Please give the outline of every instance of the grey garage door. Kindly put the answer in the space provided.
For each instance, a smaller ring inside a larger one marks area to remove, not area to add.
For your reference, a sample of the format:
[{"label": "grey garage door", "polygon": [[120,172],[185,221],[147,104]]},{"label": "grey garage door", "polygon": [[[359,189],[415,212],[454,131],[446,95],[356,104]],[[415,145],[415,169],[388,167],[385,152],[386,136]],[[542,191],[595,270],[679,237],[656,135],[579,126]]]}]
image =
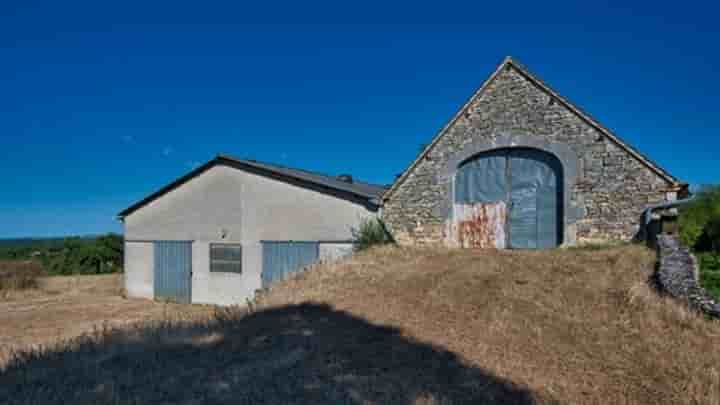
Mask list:
[{"label": "grey garage door", "polygon": [[192,243],[183,241],[155,241],[154,246],[154,293],[155,299],[171,301],[181,303],[191,303],[192,255]]},{"label": "grey garage door", "polygon": [[500,150],[480,155],[465,163],[459,168],[455,180],[455,203],[466,204],[503,202],[506,209],[506,247],[531,249],[556,247],[561,240],[562,224],[562,172],[560,162],[551,154],[539,150],[522,148]]},{"label": "grey garage door", "polygon": [[263,288],[275,281],[281,280],[291,273],[297,272],[318,261],[319,253],[319,242],[278,241],[262,241],[263,258],[262,281]]}]

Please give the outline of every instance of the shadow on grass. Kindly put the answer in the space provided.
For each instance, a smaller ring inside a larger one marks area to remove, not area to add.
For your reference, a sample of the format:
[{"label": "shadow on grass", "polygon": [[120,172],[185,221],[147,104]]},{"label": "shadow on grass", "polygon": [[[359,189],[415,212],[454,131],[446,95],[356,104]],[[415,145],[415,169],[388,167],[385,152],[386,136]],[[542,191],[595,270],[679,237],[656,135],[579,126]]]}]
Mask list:
[{"label": "shadow on grass", "polygon": [[211,321],[200,323],[166,322],[132,328],[128,331],[107,330],[73,341],[62,348],[19,355],[0,375],[0,397],[12,403],[135,404],[363,404],[481,404],[485,403],[524,404],[536,403],[536,395],[512,383],[463,362],[452,352],[403,337],[396,329],[374,325],[362,319],[325,305],[303,304],[260,311],[246,315],[237,310],[221,312]]}]

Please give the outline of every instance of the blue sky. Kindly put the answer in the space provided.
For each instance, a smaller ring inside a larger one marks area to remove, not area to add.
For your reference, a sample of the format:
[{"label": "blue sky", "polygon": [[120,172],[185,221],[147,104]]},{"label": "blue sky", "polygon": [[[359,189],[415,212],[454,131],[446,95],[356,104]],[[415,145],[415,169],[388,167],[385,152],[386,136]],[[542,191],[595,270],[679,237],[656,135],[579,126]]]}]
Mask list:
[{"label": "blue sky", "polygon": [[583,2],[473,2],[469,3],[271,2],[266,6],[234,2],[130,1],[124,2],[10,1],[0,3],[0,169],[4,177],[0,191],[0,237],[88,234],[122,230],[114,214],[219,152],[329,173],[349,172],[369,182],[390,183],[506,55],[513,55],[553,87],[675,175],[690,183],[720,183],[718,121],[720,94],[717,10],[711,3],[676,2],[627,5],[625,1],[589,7]]}]

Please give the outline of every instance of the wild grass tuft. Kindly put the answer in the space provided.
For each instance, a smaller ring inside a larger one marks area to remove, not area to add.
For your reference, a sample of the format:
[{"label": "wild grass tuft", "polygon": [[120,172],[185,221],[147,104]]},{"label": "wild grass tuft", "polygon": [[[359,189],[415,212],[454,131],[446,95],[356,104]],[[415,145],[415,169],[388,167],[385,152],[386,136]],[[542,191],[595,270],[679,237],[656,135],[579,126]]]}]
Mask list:
[{"label": "wild grass tuft", "polygon": [[352,230],[355,251],[361,251],[376,246],[380,246],[392,243],[392,239],[384,224],[380,219],[374,217],[370,217],[362,220],[358,228]]},{"label": "wild grass tuft", "polygon": [[4,291],[33,289],[38,287],[38,278],[45,275],[41,265],[35,261],[27,260],[2,260],[0,263],[0,292]]}]

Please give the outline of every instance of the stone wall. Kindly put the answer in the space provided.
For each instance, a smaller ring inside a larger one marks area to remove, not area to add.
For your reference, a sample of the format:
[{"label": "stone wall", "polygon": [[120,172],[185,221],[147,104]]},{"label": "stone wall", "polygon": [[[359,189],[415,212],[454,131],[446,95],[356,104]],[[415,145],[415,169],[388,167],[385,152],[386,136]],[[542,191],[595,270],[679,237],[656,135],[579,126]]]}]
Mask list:
[{"label": "stone wall", "polygon": [[657,241],[659,264],[656,276],[658,285],[661,290],[675,298],[686,301],[691,308],[700,311],[713,318],[720,318],[720,303],[710,296],[699,284],[699,270],[697,261],[687,248],[682,247],[677,237],[670,235],[659,235]]},{"label": "stone wall", "polygon": [[[565,192],[569,200],[564,223],[564,245],[587,241],[631,238],[638,233],[641,213],[647,205],[674,198],[677,185],[655,172],[620,145],[605,135],[529,78],[525,72],[510,64],[505,64],[455,121],[451,123],[426,155],[386,197],[383,209],[384,222],[400,244],[436,243],[442,241],[449,210],[447,204],[452,188],[452,175],[445,172],[458,155],[480,143],[498,146],[518,146],[517,140],[527,139],[535,148],[546,149],[543,145],[562,145],[572,151],[576,173],[571,184],[566,185]],[[499,139],[515,139],[514,145],[507,145]]]}]

